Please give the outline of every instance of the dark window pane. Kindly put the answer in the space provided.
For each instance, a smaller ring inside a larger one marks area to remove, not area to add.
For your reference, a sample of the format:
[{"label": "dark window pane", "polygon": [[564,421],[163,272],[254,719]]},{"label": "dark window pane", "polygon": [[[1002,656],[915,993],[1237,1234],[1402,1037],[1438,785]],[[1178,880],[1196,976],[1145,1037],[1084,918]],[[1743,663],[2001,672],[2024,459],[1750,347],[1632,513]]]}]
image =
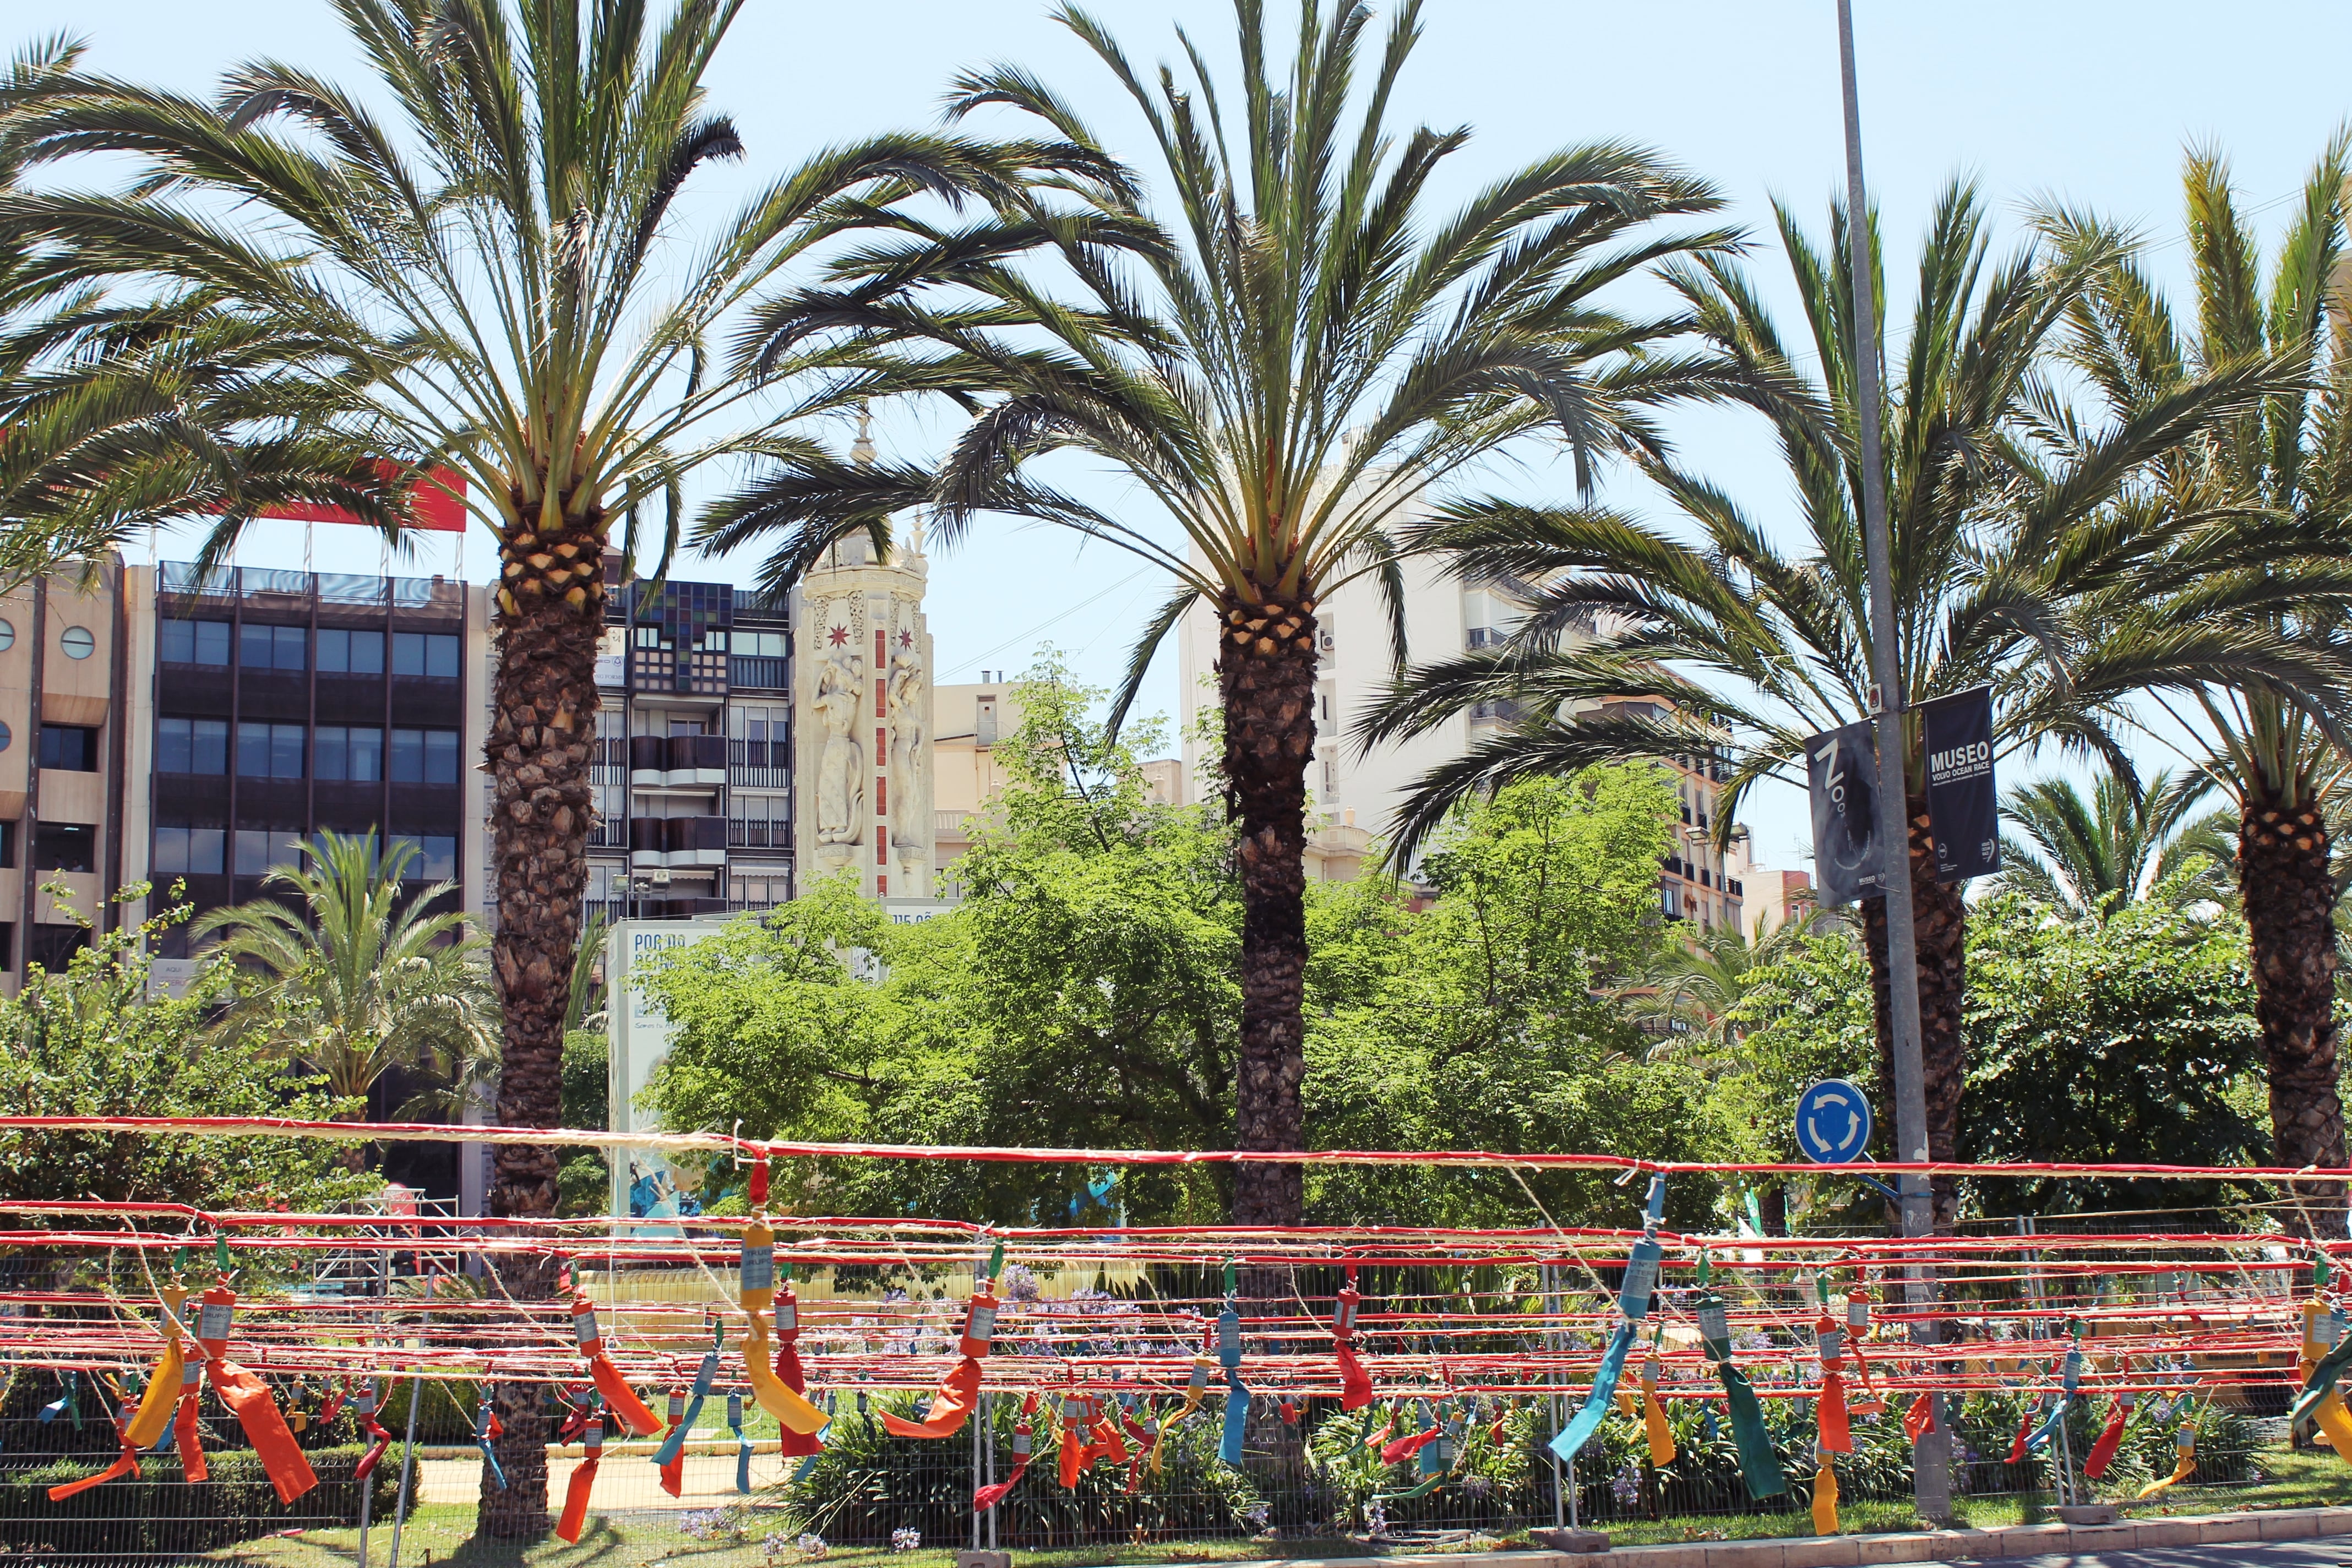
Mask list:
[{"label": "dark window pane", "polygon": [[282,670],[301,670],[307,668],[306,655],[308,634],[306,628],[296,626],[280,626],[274,628],[274,668]]},{"label": "dark window pane", "polygon": [[242,722],[237,725],[237,773],[245,777],[267,777],[269,773],[270,752],[270,727],[268,723]]},{"label": "dark window pane", "polygon": [[390,761],[390,779],[396,783],[417,783],[424,781],[424,732],[416,730],[395,728],[391,732]]},{"label": "dark window pane", "polygon": [[224,870],[226,830],[219,827],[196,827],[188,829],[188,872],[218,875]]},{"label": "dark window pane", "polygon": [[193,744],[193,721],[185,719],[163,718],[158,722],[156,747],[156,766],[159,772],[179,773],[194,773]]},{"label": "dark window pane", "polygon": [[16,867],[17,824],[13,821],[0,821],[0,868],[13,868]]},{"label": "dark window pane", "polygon": [[427,883],[454,879],[457,875],[457,841],[454,837],[426,835],[420,839],[421,858],[415,865],[415,879]]},{"label": "dark window pane", "polygon": [[52,973],[62,972],[69,966],[74,953],[89,945],[89,931],[79,924],[45,923],[29,926],[26,955],[28,964],[37,964]]},{"label": "dark window pane", "polygon": [[236,874],[247,876],[261,875],[268,868],[268,842],[272,836],[268,829],[237,829],[235,834],[236,847]]},{"label": "dark window pane", "polygon": [[400,632],[394,634],[392,672],[397,676],[422,676],[426,673],[425,634]]},{"label": "dark window pane", "polygon": [[93,728],[51,724],[43,724],[39,737],[39,765],[46,769],[81,772],[96,772],[98,752],[98,731]]},{"label": "dark window pane", "polygon": [[321,628],[317,635],[317,668],[320,673],[334,673],[348,672],[350,666],[350,633],[347,629]]},{"label": "dark window pane", "polygon": [[[343,727],[321,725],[314,732],[314,777],[322,780],[341,781],[348,778],[349,730]],[[324,653],[323,644],[326,634],[322,632],[322,658]]]},{"label": "dark window pane", "polygon": [[383,731],[380,726],[352,727],[349,732],[349,779],[353,782],[380,782],[383,779]]},{"label": "dark window pane", "polygon": [[269,668],[274,659],[274,627],[247,624],[241,628],[239,662],[242,667],[251,668]]},{"label": "dark window pane", "polygon": [[303,727],[292,724],[271,725],[271,756],[270,777],[298,779],[303,777],[304,741]]},{"label": "dark window pane", "polygon": [[427,667],[426,672],[431,678],[456,679],[459,673],[459,640],[455,635],[432,634],[428,637],[426,652]]},{"label": "dark window pane", "polygon": [[162,622],[159,632],[159,658],[165,663],[192,663],[194,658],[194,624],[184,620],[166,616]]},{"label": "dark window pane", "polygon": [[351,673],[381,675],[384,670],[384,634],[380,630],[354,631],[351,635]]},{"label": "dark window pane", "polygon": [[224,720],[198,720],[192,722],[191,772],[216,775],[226,773],[227,766],[228,721]]},{"label": "dark window pane", "polygon": [[427,783],[454,784],[458,782],[457,752],[458,736],[455,731],[429,731],[425,733],[425,775]]},{"label": "dark window pane", "polygon": [[37,823],[35,828],[35,869],[89,872],[96,868],[96,829],[89,825]]}]

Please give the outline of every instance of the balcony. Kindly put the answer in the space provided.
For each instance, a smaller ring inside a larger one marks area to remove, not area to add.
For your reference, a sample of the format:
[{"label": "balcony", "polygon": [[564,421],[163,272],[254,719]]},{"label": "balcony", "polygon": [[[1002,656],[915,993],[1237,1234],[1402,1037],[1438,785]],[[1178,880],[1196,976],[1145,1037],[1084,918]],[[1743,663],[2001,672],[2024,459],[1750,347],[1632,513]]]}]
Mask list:
[{"label": "balcony", "polygon": [[733,787],[783,788],[790,784],[790,743],[782,740],[767,741],[731,740],[728,741],[728,783]]},{"label": "balcony", "polygon": [[788,690],[790,682],[790,659],[781,657],[735,655],[731,657],[730,677],[731,687],[737,689]]},{"label": "balcony", "polygon": [[634,788],[717,788],[727,781],[728,743],[724,736],[703,734],[635,737],[629,739],[630,784]]},{"label": "balcony", "polygon": [[631,863],[633,869],[686,869],[720,867],[725,865],[729,820],[718,816],[663,818],[633,817],[629,824]]},{"label": "balcony", "polygon": [[788,821],[775,821],[731,816],[728,818],[727,845],[729,848],[789,848],[792,843],[791,827]]}]

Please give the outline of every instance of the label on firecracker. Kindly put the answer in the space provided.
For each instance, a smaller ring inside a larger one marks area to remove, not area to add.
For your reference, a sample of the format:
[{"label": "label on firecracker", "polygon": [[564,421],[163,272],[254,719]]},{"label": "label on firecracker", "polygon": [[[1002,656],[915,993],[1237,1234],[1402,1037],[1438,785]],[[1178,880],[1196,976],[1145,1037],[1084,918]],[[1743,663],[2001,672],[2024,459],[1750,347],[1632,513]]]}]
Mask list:
[{"label": "label on firecracker", "polygon": [[362,1386],[352,1393],[349,1401],[350,1406],[356,1415],[370,1415],[375,1412],[377,1405],[376,1394],[372,1386]]},{"label": "label on firecracker", "polygon": [[224,1341],[229,1336],[235,1305],[228,1301],[207,1300],[202,1305],[199,1319],[198,1336],[199,1340]]},{"label": "label on firecracker", "polygon": [[592,1307],[574,1310],[573,1319],[577,1342],[583,1349],[601,1342],[601,1332],[595,1310]]},{"label": "label on firecracker", "polygon": [[788,1291],[778,1296],[774,1302],[774,1318],[776,1329],[780,1335],[795,1334],[799,1329],[796,1295]]},{"label": "label on firecracker", "polygon": [[1062,1407],[1062,1418],[1066,1425],[1074,1426],[1083,1424],[1086,1415],[1085,1403],[1076,1397],[1068,1397],[1064,1400]]},{"label": "label on firecracker", "polygon": [[1842,1358],[1843,1336],[1843,1331],[1833,1327],[1825,1331],[1817,1331],[1817,1352],[1821,1361],[1826,1363]]},{"label": "label on firecracker", "polygon": [[1657,1278],[1661,1250],[1660,1245],[1644,1237],[1633,1247],[1627,1262],[1620,1300],[1620,1311],[1631,1321],[1639,1321],[1646,1317]]},{"label": "label on firecracker", "polygon": [[604,1441],[604,1427],[602,1419],[592,1419],[583,1430],[582,1440],[585,1450],[592,1455],[600,1451]]},{"label": "label on firecracker", "polygon": [[992,1342],[998,1316],[998,1308],[992,1305],[975,1304],[971,1309],[966,1337],[986,1343]]},{"label": "label on firecracker", "polygon": [[1858,1335],[1868,1329],[1871,1320],[1870,1304],[1866,1298],[1850,1295],[1847,1301],[1846,1318],[1849,1330]]},{"label": "label on firecracker", "polygon": [[772,1289],[774,1282],[773,1244],[746,1244],[742,1249],[740,1269],[740,1289],[747,1291]]},{"label": "label on firecracker", "polygon": [[1033,1440],[1031,1432],[1025,1426],[1015,1429],[1013,1441],[1013,1454],[1016,1459],[1029,1458],[1033,1451]]},{"label": "label on firecracker", "polygon": [[743,1423],[744,1408],[742,1395],[739,1393],[731,1393],[728,1395],[727,1411],[727,1421],[730,1427],[740,1428]]},{"label": "label on firecracker", "polygon": [[182,1386],[184,1391],[201,1385],[204,1373],[203,1363],[199,1361],[192,1360],[184,1363]]},{"label": "label on firecracker", "polygon": [[668,1425],[674,1426],[679,1425],[685,1416],[686,1396],[682,1389],[672,1388],[667,1398],[666,1418]]},{"label": "label on firecracker", "polygon": [[1196,1359],[1192,1365],[1188,1379],[1188,1392],[1204,1392],[1207,1384],[1208,1369],[1205,1362]]},{"label": "label on firecracker", "polygon": [[1338,1298],[1335,1303],[1333,1320],[1335,1329],[1341,1333],[1350,1332],[1355,1328],[1360,1299],[1349,1292]]}]

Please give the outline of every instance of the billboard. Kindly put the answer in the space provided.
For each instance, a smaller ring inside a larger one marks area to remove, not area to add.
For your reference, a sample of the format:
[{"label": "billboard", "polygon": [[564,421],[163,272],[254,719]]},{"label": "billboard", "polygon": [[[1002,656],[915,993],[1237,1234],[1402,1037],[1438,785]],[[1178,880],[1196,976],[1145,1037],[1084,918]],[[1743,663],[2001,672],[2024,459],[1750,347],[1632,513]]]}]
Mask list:
[{"label": "billboard", "polygon": [[1927,795],[1938,882],[1959,881],[1996,872],[2000,868],[1999,806],[1994,769],[1990,689],[1979,688],[1921,704]]},{"label": "billboard", "polygon": [[1814,735],[1806,743],[1809,791],[1820,908],[1837,908],[1883,892],[1886,868],[1876,824],[1877,765],[1873,722],[1866,721]]},{"label": "billboard", "polygon": [[[642,1120],[634,1101],[669,1047],[673,1028],[635,981],[646,959],[662,951],[692,945],[724,928],[724,916],[706,919],[625,921],[613,925],[606,937],[609,1130],[620,1132],[660,1131],[650,1120]],[[699,1166],[680,1166],[656,1152],[614,1150],[611,1158],[611,1212],[614,1218],[660,1221],[699,1212]]]}]

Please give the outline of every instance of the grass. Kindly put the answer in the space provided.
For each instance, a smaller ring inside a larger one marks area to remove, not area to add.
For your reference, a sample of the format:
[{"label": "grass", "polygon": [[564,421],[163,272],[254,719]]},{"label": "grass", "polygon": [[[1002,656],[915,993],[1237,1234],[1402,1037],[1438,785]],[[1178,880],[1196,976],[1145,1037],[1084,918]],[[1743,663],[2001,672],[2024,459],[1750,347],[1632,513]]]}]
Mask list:
[{"label": "grass", "polygon": [[[593,1518],[577,1546],[551,1539],[522,1544],[473,1541],[474,1509],[465,1504],[427,1504],[410,1518],[404,1531],[402,1562],[412,1568],[764,1568],[804,1563],[796,1552],[771,1557],[761,1539],[784,1526],[753,1515],[740,1535],[702,1542],[681,1531],[682,1513],[648,1511]],[[2185,1489],[2147,1504],[2126,1504],[2126,1512],[2138,1516],[2342,1505],[2352,1500],[2352,1468],[2328,1452],[2271,1447],[2259,1450],[2264,1480],[2255,1487]],[[1274,1542],[1220,1539],[1016,1551],[1020,1568],[1108,1568],[1111,1565],[1239,1563],[1273,1558],[1365,1555],[1360,1542],[1328,1540]],[[1608,1531],[1617,1546],[1809,1535],[1811,1522],[1802,1510],[1787,1512],[1729,1516],[1671,1516],[1654,1521],[1612,1521]],[[356,1568],[359,1532],[345,1528],[247,1542],[214,1553],[214,1560],[268,1568]],[[2051,1518],[2052,1498],[1956,1499],[1956,1523],[1979,1530]],[[952,1568],[953,1548],[928,1548],[896,1553],[881,1549],[840,1548],[827,1553],[824,1568]],[[1853,1500],[1840,1509],[1844,1533],[1907,1531],[1917,1527],[1908,1504]],[[388,1561],[391,1527],[380,1523],[371,1532],[370,1564]]]}]

